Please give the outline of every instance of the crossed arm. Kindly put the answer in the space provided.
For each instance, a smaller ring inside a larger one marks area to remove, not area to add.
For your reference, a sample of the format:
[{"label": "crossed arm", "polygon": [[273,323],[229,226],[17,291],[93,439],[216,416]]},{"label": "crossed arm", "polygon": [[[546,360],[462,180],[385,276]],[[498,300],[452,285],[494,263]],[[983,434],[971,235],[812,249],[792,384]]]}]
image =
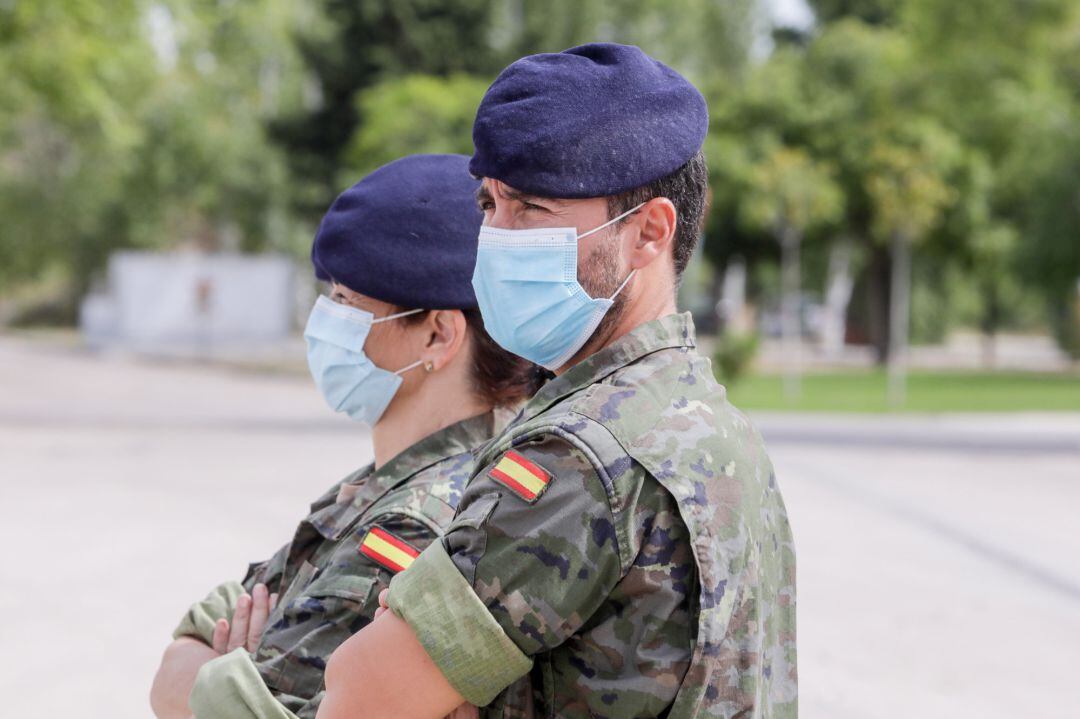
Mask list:
[{"label": "crossed arm", "polygon": [[251,651],[257,646],[268,616],[277,603],[277,594],[270,594],[264,584],[255,584],[251,595],[243,594],[238,598],[231,622],[223,618],[216,621],[210,646],[194,636],[182,636],[174,640],[166,649],[152,685],[150,696],[151,707],[157,719],[185,719],[192,714],[188,700],[199,669],[206,663],[241,646]]},{"label": "crossed arm", "polygon": [[[326,678],[330,705],[324,700],[317,716],[416,717],[467,719],[478,717],[476,708],[466,703],[446,681],[427,655],[407,624],[387,609],[383,590],[375,622],[347,642],[349,651],[335,653],[328,664]],[[213,627],[212,646],[193,636],[182,636],[172,642],[165,651],[151,690],[151,705],[157,719],[187,719],[192,716],[189,697],[199,671],[204,664],[239,647],[254,651],[278,595],[269,595],[264,585],[256,584],[251,595],[243,594],[237,599],[232,621],[220,618]]]},{"label": "crossed arm", "polygon": [[327,692],[317,714],[317,719],[389,718],[408,717],[438,719],[445,716],[451,719],[478,716],[478,712],[450,685],[426,652],[407,623],[385,608],[385,589],[374,621],[339,647],[332,655],[326,669],[325,677]]}]

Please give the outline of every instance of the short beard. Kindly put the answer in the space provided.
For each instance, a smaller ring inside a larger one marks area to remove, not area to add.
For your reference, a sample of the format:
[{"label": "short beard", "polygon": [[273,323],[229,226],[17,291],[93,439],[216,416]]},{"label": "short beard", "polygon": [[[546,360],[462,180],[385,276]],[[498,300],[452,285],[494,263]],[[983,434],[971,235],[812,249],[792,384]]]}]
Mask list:
[{"label": "short beard", "polygon": [[[617,254],[599,249],[590,258],[588,263],[581,273],[580,283],[591,298],[610,298],[627,278],[620,275],[620,271]],[[602,343],[624,316],[627,298],[625,289],[614,298],[612,305],[581,349],[591,349],[594,343]],[[612,228],[617,234],[618,224]]]}]

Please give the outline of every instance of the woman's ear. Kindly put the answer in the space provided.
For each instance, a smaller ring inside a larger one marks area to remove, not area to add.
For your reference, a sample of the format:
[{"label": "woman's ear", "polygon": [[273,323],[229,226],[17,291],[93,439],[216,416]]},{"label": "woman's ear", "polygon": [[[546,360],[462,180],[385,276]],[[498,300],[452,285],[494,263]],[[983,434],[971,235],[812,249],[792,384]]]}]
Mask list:
[{"label": "woman's ear", "polygon": [[461,350],[466,336],[466,324],[464,313],[459,310],[432,310],[424,320],[425,342],[420,359],[431,366],[431,371],[436,371],[448,365]]}]

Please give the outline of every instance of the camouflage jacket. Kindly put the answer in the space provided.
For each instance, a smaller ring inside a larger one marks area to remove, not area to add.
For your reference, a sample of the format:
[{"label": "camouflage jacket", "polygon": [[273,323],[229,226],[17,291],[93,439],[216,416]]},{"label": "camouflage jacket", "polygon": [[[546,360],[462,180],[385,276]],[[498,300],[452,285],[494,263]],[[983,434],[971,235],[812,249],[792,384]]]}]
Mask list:
[{"label": "camouflage jacket", "polygon": [[[260,644],[252,654],[240,651],[209,663],[200,674],[190,701],[198,716],[285,716],[314,717],[324,692],[323,677],[325,663],[335,648],[372,621],[380,591],[443,531],[452,518],[473,463],[472,450],[491,438],[495,427],[492,413],[463,421],[431,435],[396,456],[376,472],[370,465],[339,482],[311,506],[311,513],[300,523],[292,540],[267,561],[251,565],[243,583],[229,582],[217,588],[204,600],[192,606],[173,635],[194,635],[210,643],[215,620],[231,616],[237,597],[260,581],[279,594],[278,608],[269,616]],[[232,705],[254,704],[265,708],[244,713]],[[250,685],[256,676],[270,694]],[[237,700],[237,692],[256,696]]]},{"label": "camouflage jacket", "polygon": [[761,438],[713,378],[709,361],[696,353],[690,316],[673,315],[642,325],[547,384],[503,433],[478,454],[476,470],[443,541],[434,543],[390,585],[389,606],[407,622],[450,683],[488,716],[605,717],[794,717],[797,713],[794,550],[785,508]]}]

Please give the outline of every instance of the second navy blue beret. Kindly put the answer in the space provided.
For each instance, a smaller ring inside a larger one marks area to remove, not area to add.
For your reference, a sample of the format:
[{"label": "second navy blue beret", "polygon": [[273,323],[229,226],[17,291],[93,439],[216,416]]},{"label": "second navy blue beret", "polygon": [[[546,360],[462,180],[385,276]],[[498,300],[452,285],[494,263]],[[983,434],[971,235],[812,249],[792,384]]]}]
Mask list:
[{"label": "second navy blue beret", "polygon": [[378,168],[340,195],[330,207],[317,230],[311,257],[319,279],[336,281],[359,293],[406,308],[443,309],[463,309],[477,307],[471,280],[475,262],[479,229],[483,218],[474,197],[480,183],[469,175],[466,155],[411,155]]},{"label": "second navy blue beret", "polygon": [[647,184],[679,169],[701,149],[708,127],[708,113],[704,97],[687,79],[634,46],[596,42],[560,52],[532,55],[518,60],[504,70],[487,91],[479,107],[473,129],[475,152],[468,167],[475,176],[495,178],[521,191],[540,196],[559,198],[583,198],[615,195]]}]

